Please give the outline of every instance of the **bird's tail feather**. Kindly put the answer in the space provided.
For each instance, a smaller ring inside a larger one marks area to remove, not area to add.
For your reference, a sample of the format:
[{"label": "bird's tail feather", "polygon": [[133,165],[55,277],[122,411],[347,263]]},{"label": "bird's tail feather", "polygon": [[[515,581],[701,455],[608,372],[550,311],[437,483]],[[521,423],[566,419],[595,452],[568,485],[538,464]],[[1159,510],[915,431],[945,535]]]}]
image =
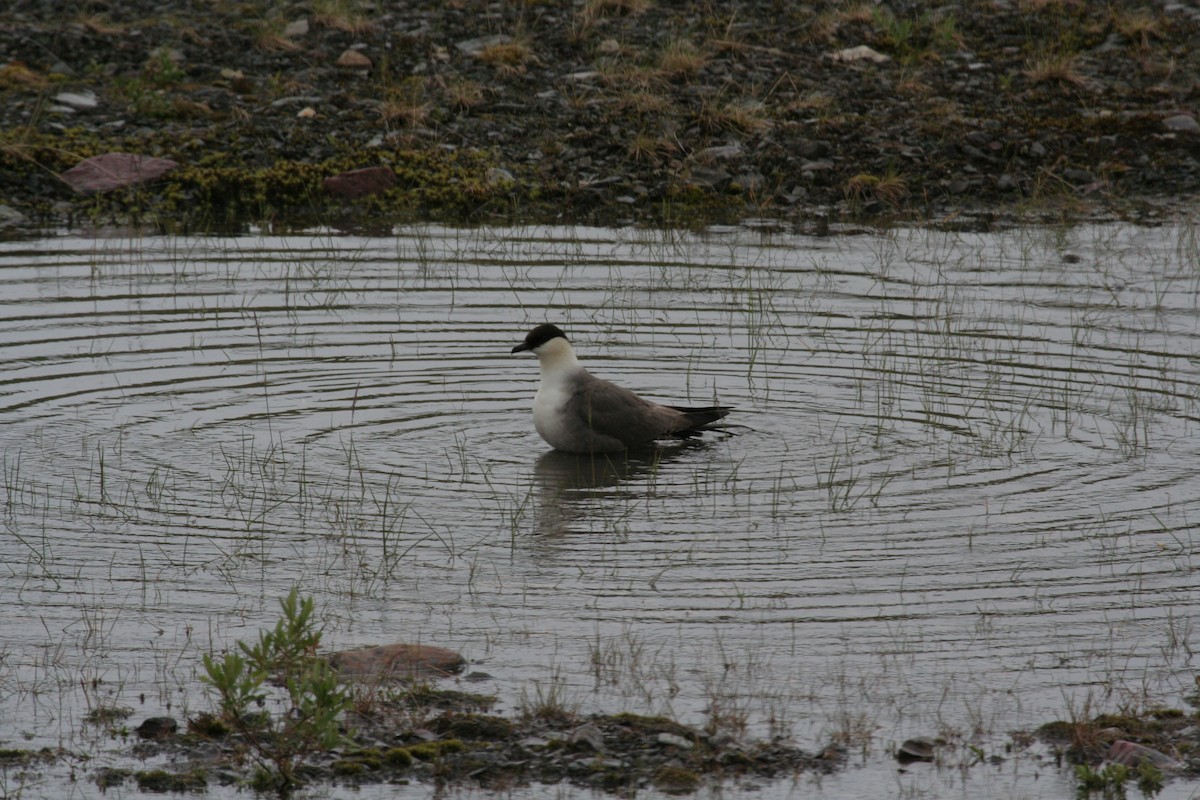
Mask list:
[{"label": "bird's tail feather", "polygon": [[683,413],[690,423],[688,430],[697,430],[702,429],[718,421],[728,415],[734,409],[730,407],[713,406],[709,407],[696,407],[692,408],[671,406],[675,410]]}]

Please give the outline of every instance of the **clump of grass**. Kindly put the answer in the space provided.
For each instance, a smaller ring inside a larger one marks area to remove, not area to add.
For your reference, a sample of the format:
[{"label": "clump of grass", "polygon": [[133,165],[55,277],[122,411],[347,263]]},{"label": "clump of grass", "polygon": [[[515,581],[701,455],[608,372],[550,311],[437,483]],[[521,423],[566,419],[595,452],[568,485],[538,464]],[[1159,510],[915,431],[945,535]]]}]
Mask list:
[{"label": "clump of grass", "polygon": [[528,44],[520,40],[514,40],[507,42],[490,45],[479,51],[477,57],[483,62],[506,73],[519,73],[524,72],[526,65],[536,59]]},{"label": "clump of grass", "polygon": [[46,87],[49,82],[45,76],[31,69],[19,61],[12,61],[0,66],[0,89],[19,88],[41,89]]},{"label": "clump of grass", "polygon": [[252,23],[255,46],[259,49],[266,52],[293,52],[299,50],[301,46],[285,35],[287,20],[280,15],[273,15]]},{"label": "clump of grass", "polygon": [[94,34],[102,36],[115,36],[125,33],[126,26],[112,22],[102,15],[93,14],[81,17],[78,21],[78,23]]},{"label": "clump of grass", "polygon": [[764,105],[759,101],[748,98],[738,98],[731,101],[705,103],[699,114],[699,122],[703,127],[713,130],[730,130],[747,133],[757,132],[768,126],[769,122],[766,116]]},{"label": "clump of grass", "polygon": [[665,77],[676,77],[693,74],[703,68],[708,60],[708,55],[689,40],[685,39],[673,39],[666,44],[659,56],[657,64],[659,74]]},{"label": "clump of grass", "polygon": [[386,122],[399,122],[411,127],[419,127],[428,121],[433,105],[425,100],[425,84],[419,79],[408,79],[388,90],[380,107],[380,114]]},{"label": "clump of grass", "polygon": [[1149,47],[1151,40],[1163,38],[1158,19],[1147,8],[1129,9],[1120,8],[1112,11],[1111,22],[1116,31],[1136,46],[1143,48]]},{"label": "clump of grass", "polygon": [[375,23],[369,19],[360,9],[356,0],[314,0],[312,5],[314,21],[326,27],[357,35],[372,31],[375,27]]},{"label": "clump of grass", "polygon": [[881,176],[865,173],[861,173],[850,178],[847,182],[844,191],[847,198],[861,201],[875,199],[892,206],[898,206],[903,199],[907,197],[909,193],[906,181],[899,174],[889,173]]},{"label": "clump of grass", "polygon": [[675,154],[678,150],[677,145],[667,137],[657,136],[647,132],[639,132],[627,146],[627,155],[632,161],[657,165],[666,157]]},{"label": "clump of grass", "polygon": [[579,13],[580,20],[586,25],[590,25],[601,19],[619,16],[638,16],[646,12],[653,7],[653,0],[587,0],[583,8]]},{"label": "clump of grass", "polygon": [[1028,62],[1023,74],[1034,84],[1053,83],[1081,87],[1086,85],[1086,79],[1078,69],[1076,56],[1068,54],[1053,54],[1036,58]]},{"label": "clump of grass", "polygon": [[486,88],[477,82],[467,79],[456,79],[447,82],[443,85],[442,90],[448,104],[453,107],[463,109],[468,109],[476,107],[484,101],[486,94]]}]

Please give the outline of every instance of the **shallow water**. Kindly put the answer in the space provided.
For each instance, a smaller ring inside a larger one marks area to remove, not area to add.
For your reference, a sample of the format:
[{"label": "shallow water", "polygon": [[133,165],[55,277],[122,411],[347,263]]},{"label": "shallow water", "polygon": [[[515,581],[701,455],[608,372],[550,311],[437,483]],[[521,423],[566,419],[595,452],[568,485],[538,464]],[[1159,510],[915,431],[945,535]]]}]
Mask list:
[{"label": "shallow water", "polygon": [[[321,235],[221,238],[66,237],[0,244],[0,446],[3,456],[0,598],[5,608],[0,658],[0,747],[121,748],[80,721],[95,703],[127,704],[141,717],[209,708],[197,675],[200,655],[274,623],[280,598],[294,583],[318,599],[330,648],[415,640],[457,648],[494,679],[471,689],[499,693],[504,710],[558,691],[585,710],[668,713],[700,725],[713,716],[761,736],[784,732],[814,749],[835,738],[850,742],[855,767],[841,776],[768,787],[772,796],[876,797],[880,786],[944,797],[1064,796],[1073,784],[1066,772],[1019,765],[897,772],[887,749],[910,735],[954,735],[1001,756],[1008,731],[1071,715],[1178,700],[1193,687],[1200,504],[1200,249],[1192,226],[1111,225],[984,234],[906,231],[809,237],[737,227],[698,234],[588,229],[405,229],[380,239]],[[734,405],[741,429],[606,466],[547,451],[529,419],[537,360],[508,353],[534,323],[560,323],[592,371],[665,402]],[[1188,796],[1195,787],[1171,785],[1161,797]]]}]

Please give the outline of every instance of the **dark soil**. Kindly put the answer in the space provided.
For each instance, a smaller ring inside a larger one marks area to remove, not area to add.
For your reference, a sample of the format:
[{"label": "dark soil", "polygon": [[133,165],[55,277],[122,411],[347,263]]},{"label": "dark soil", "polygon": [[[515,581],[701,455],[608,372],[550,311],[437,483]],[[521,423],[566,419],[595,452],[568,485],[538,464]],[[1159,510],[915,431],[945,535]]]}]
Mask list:
[{"label": "dark soil", "polygon": [[[114,218],[176,229],[240,227],[253,222],[385,225],[404,220],[527,220],[681,225],[764,216],[796,221],[878,216],[923,220],[960,216],[1140,216],[1184,209],[1200,187],[1200,3],[1108,4],[1081,0],[967,0],[956,4],[753,1],[713,3],[636,0],[411,0],[314,0],[310,2],[101,0],[79,4],[10,0],[0,19],[0,202],[32,224]],[[56,177],[84,158],[115,151],[167,157],[181,166],[154,183],[84,198]],[[390,166],[398,180],[388,191],[350,200],[329,193],[322,180],[347,169]],[[863,45],[889,60],[836,61],[832,54]],[[95,103],[65,102],[62,93],[90,94]]]}]

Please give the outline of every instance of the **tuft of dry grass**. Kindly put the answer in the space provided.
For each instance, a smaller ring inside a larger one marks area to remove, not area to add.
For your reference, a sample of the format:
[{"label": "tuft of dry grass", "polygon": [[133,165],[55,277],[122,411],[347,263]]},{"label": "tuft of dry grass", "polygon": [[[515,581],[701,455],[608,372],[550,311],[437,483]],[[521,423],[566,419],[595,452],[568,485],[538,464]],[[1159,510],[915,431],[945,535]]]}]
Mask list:
[{"label": "tuft of dry grass", "polygon": [[866,173],[861,173],[849,179],[844,189],[846,197],[853,200],[869,200],[874,199],[892,206],[898,206],[902,200],[909,196],[909,192],[906,181],[899,174],[889,173],[883,176],[878,176]]},{"label": "tuft of dry grass", "polygon": [[1035,84],[1052,83],[1082,87],[1086,85],[1086,79],[1077,67],[1078,58],[1074,55],[1064,54],[1056,54],[1039,57],[1028,62],[1022,73]]},{"label": "tuft of dry grass", "polygon": [[511,74],[524,72],[527,64],[537,60],[531,49],[525,42],[518,40],[513,40],[508,42],[491,45],[480,50],[477,56],[481,61],[503,72]]},{"label": "tuft of dry grass", "polygon": [[111,22],[101,15],[88,15],[79,19],[79,23],[88,30],[93,33],[100,36],[113,36],[122,34],[126,31],[126,26],[116,23]]},{"label": "tuft of dry grass", "polygon": [[1113,11],[1111,17],[1112,24],[1116,31],[1136,46],[1143,48],[1149,47],[1151,40],[1163,38],[1158,19],[1147,8],[1139,8],[1134,10],[1121,9]]},{"label": "tuft of dry grass", "polygon": [[747,133],[757,132],[770,124],[766,116],[765,109],[761,102],[748,98],[739,98],[725,103],[707,102],[702,106],[697,119],[702,126],[711,130],[732,130]]},{"label": "tuft of dry grass", "polygon": [[627,155],[633,162],[646,163],[657,166],[666,158],[677,154],[679,150],[678,146],[667,137],[653,135],[642,131],[630,142],[627,148]]},{"label": "tuft of dry grass", "polygon": [[356,0],[312,0],[313,20],[317,23],[329,28],[357,35],[373,31],[376,26],[360,9]]},{"label": "tuft of dry grass", "polygon": [[19,61],[12,61],[0,66],[0,88],[22,88],[41,89],[46,87],[49,82],[47,77],[31,69]]},{"label": "tuft of dry grass", "polygon": [[475,81],[467,79],[455,79],[445,83],[442,88],[444,97],[450,106],[461,109],[468,109],[476,107],[484,101],[486,94],[486,90],[484,86]]},{"label": "tuft of dry grass", "polygon": [[669,97],[646,89],[640,89],[619,94],[614,101],[619,109],[632,111],[641,116],[659,116],[673,112],[674,106]]},{"label": "tuft of dry grass", "polygon": [[410,127],[420,127],[428,121],[433,105],[427,101],[425,82],[419,78],[409,78],[388,89],[380,106],[380,115],[387,122],[398,122]]},{"label": "tuft of dry grass", "polygon": [[653,0],[587,0],[578,15],[582,25],[589,26],[601,19],[620,16],[638,16],[646,12],[653,7]]},{"label": "tuft of dry grass", "polygon": [[704,67],[708,60],[708,55],[690,41],[685,39],[675,39],[668,42],[659,55],[657,62],[657,70],[663,77],[675,77],[694,74]]}]

